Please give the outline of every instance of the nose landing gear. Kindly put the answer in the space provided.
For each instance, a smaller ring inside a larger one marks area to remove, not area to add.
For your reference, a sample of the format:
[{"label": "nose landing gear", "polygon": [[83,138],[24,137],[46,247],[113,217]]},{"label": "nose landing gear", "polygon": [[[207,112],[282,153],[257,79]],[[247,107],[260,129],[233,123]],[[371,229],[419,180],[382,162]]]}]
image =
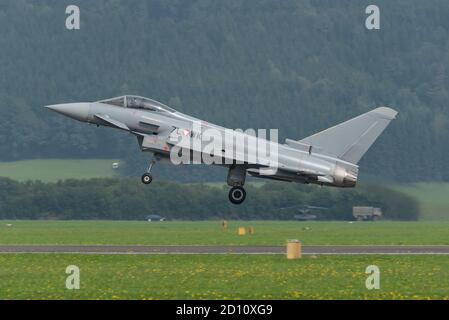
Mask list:
[{"label": "nose landing gear", "polygon": [[147,172],[143,174],[141,178],[142,183],[147,185],[151,183],[153,179],[151,172],[152,168],[156,161],[154,158],[150,161],[150,162],[148,167],[146,171]]},{"label": "nose landing gear", "polygon": [[145,184],[149,184],[151,183],[153,178],[151,177],[153,176],[149,173],[144,173],[141,178],[142,183]]}]

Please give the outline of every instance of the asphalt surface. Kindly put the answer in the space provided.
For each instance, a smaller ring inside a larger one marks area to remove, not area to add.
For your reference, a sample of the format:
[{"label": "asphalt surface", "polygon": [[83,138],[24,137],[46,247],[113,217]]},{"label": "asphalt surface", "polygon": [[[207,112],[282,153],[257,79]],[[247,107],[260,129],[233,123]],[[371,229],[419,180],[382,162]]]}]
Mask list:
[{"label": "asphalt surface", "polygon": [[[189,246],[169,245],[165,246],[155,245],[0,245],[0,253],[79,253],[92,254],[96,253],[101,254],[228,254],[285,254],[286,250],[286,246],[243,246],[195,245]],[[449,255],[449,245],[424,245],[422,246],[398,245],[312,245],[310,246],[302,246],[302,253],[311,255],[320,254],[444,254]]]}]

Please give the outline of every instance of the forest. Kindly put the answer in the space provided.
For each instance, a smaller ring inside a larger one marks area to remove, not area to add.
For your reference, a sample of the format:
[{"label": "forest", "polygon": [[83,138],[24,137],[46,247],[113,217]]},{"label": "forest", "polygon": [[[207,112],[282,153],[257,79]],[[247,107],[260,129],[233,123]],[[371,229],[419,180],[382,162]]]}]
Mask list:
[{"label": "forest", "polygon": [[[386,105],[399,110],[399,116],[360,163],[363,174],[387,181],[448,181],[449,98],[449,7],[446,0],[421,1],[417,0],[376,1],[381,13],[381,30],[365,29],[366,8],[372,1],[334,0],[231,0],[221,1],[199,0],[98,0],[94,1],[40,0],[2,0],[0,7],[0,161],[44,158],[119,158],[126,162],[125,176],[142,173],[146,156],[140,154],[134,137],[112,130],[88,126],[46,111],[43,106],[56,103],[98,100],[123,94],[134,94],[151,97],[183,112],[231,128],[278,128],[281,138],[299,139],[376,107]],[[218,180],[220,174],[213,170],[195,174],[195,169],[182,171],[162,168],[160,178],[185,181]],[[81,14],[81,30],[67,30],[65,8],[70,4],[78,4]]]}]

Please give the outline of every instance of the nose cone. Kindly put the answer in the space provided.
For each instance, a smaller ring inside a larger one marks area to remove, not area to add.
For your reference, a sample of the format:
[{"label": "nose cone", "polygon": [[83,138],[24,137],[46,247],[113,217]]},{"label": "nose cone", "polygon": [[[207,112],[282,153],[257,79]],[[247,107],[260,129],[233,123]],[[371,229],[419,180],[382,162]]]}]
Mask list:
[{"label": "nose cone", "polygon": [[90,103],[72,103],[68,104],[61,104],[45,106],[45,107],[54,111],[61,114],[74,119],[85,122],[89,120],[88,119],[90,108]]}]

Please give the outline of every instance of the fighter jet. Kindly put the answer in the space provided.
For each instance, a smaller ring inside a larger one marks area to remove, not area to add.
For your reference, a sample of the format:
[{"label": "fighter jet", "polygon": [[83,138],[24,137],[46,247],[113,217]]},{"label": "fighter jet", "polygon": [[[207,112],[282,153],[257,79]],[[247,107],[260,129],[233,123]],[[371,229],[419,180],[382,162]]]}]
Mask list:
[{"label": "fighter jet", "polygon": [[[150,184],[153,179],[151,172],[156,161],[168,161],[177,164],[173,159],[178,158],[191,160],[199,157],[201,163],[208,163],[204,158],[213,159],[212,164],[225,166],[228,170],[227,183],[231,188],[229,192],[229,200],[234,204],[242,204],[247,196],[244,187],[247,174],[261,178],[291,182],[348,188],[356,186],[358,175],[358,162],[398,113],[389,107],[380,107],[337,125],[300,140],[286,139],[283,144],[264,137],[256,137],[252,134],[215,125],[177,111],[157,101],[139,96],[127,95],[95,102],[58,104],[45,107],[71,118],[98,126],[104,126],[129,132],[136,137],[141,150],[150,152],[154,155],[141,179],[144,184]],[[201,143],[209,131],[217,132],[225,137],[214,142],[213,146]],[[269,146],[270,151],[262,154],[256,148],[261,145]],[[248,140],[253,142],[250,147]],[[189,161],[180,161],[185,164]]]}]

